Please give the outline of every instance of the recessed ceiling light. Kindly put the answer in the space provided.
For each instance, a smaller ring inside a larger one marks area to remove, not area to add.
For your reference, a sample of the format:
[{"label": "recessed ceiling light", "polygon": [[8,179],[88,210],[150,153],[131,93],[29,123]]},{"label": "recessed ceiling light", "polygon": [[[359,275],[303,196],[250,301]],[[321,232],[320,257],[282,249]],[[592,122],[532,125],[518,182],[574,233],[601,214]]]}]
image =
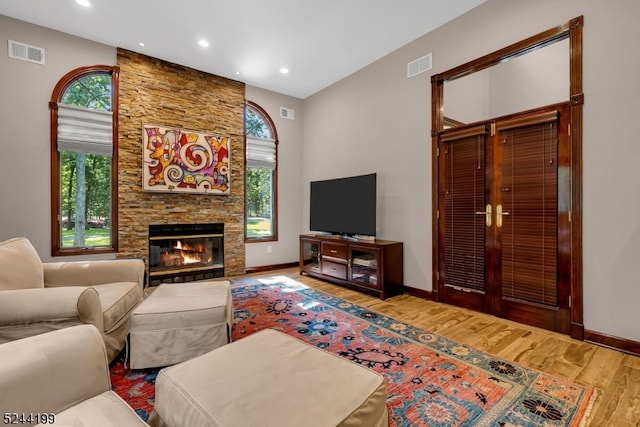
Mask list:
[{"label": "recessed ceiling light", "polygon": [[280,73],[283,74],[288,74],[289,72],[289,71],[286,67],[282,67],[281,69],[280,67]]},{"label": "recessed ceiling light", "polygon": [[236,71],[235,73],[236,75],[240,75],[241,74],[240,71]]},{"label": "recessed ceiling light", "polygon": [[201,40],[197,43],[202,47],[209,47],[209,42],[203,39],[204,40]]},{"label": "recessed ceiling light", "polygon": [[91,6],[91,2],[90,4],[89,0],[76,0],[76,3],[81,6],[85,7],[89,7]]},{"label": "recessed ceiling light", "polygon": [[146,46],[145,45],[145,43],[143,42],[139,42],[139,45],[142,47]]}]

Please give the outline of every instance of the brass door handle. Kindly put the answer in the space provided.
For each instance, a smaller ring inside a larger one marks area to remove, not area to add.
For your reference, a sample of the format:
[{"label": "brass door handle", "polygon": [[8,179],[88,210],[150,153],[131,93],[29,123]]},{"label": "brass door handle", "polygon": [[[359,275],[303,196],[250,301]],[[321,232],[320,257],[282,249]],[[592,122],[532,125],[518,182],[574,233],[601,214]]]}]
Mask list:
[{"label": "brass door handle", "polygon": [[496,205],[496,227],[501,228],[503,224],[503,216],[509,216],[510,212],[503,211],[503,208],[501,204]]},{"label": "brass door handle", "polygon": [[484,212],[475,212],[476,215],[485,215],[485,220],[487,228],[488,227],[490,227],[492,223],[491,216],[492,212],[492,208],[491,204],[487,204]]}]

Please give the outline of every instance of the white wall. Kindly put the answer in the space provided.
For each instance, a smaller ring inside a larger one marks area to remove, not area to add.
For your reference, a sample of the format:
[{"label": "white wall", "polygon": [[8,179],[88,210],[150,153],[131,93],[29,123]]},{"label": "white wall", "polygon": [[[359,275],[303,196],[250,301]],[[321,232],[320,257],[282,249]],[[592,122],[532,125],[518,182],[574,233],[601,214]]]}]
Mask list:
[{"label": "white wall", "polygon": [[490,114],[487,118],[493,118],[512,113],[565,101],[569,98],[570,86],[569,55],[570,48],[569,40],[566,39],[516,58],[485,70],[491,73],[490,82]]},{"label": "white wall", "polygon": [[443,91],[444,95],[444,116],[446,117],[466,124],[492,118],[490,110],[491,106],[491,93],[492,69],[486,69],[455,80],[445,82]]},{"label": "white wall", "polygon": [[303,163],[304,199],[303,203],[305,227],[308,231],[309,182],[315,180],[376,172],[378,183],[378,239],[404,241],[404,272],[406,285],[428,289],[431,271],[431,245],[430,106],[429,102],[430,86],[427,74],[407,80],[406,75],[406,63],[427,53],[432,49],[423,47],[394,53],[323,91],[305,100],[305,114]]},{"label": "white wall", "polygon": [[[0,241],[13,237],[22,236],[28,237],[44,261],[51,260],[50,243],[50,122],[48,104],[56,84],[66,73],[78,67],[90,65],[116,65],[116,49],[58,32],[49,30],[0,15],[0,68],[0,146],[2,150],[0,157]],[[41,65],[9,58],[6,49],[8,39],[44,48],[46,64]]]},{"label": "white wall", "polygon": [[[247,85],[245,91],[245,98],[258,104],[267,112],[273,121],[278,135],[278,240],[273,242],[251,243],[246,243],[246,267],[253,267],[266,266],[293,262],[298,260],[299,242],[298,238],[302,228],[302,216],[301,212],[302,200],[301,186],[302,166],[300,161],[302,154],[303,101],[299,99]],[[294,110],[294,120],[280,118],[280,107],[290,108]]]},{"label": "white wall", "polygon": [[[637,184],[640,180],[640,145],[635,127],[640,109],[640,82],[637,77],[640,60],[636,54],[640,31],[636,21],[640,13],[640,2],[633,0],[600,1],[594,0],[490,0],[470,12],[422,37],[304,101],[305,114],[303,162],[304,220],[308,229],[308,182],[315,179],[374,171],[381,177],[379,237],[404,242],[405,284],[431,291],[431,231],[430,74],[442,72],[584,14],[584,91],[585,95],[583,152],[584,266],[584,322],[586,329],[640,342],[640,311],[636,308],[640,295],[640,194]],[[433,71],[406,79],[406,63],[433,51]]]}]

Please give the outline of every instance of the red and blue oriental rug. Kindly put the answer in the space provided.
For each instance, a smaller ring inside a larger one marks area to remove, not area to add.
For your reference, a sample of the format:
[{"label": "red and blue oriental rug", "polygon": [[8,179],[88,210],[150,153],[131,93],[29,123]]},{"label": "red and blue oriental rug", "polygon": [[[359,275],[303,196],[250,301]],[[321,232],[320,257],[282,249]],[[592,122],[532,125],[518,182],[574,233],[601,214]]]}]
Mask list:
[{"label": "red and blue oriental rug", "polygon": [[[584,424],[595,395],[593,390],[544,373],[526,368],[432,333],[306,286],[285,276],[266,279],[249,279],[233,285],[234,317],[233,339],[238,340],[266,327],[276,329],[379,372],[386,378],[388,395],[387,402],[391,426],[488,426],[523,427],[580,426]],[[152,409],[156,370],[127,371],[120,360],[111,367],[113,387],[145,420]]]}]

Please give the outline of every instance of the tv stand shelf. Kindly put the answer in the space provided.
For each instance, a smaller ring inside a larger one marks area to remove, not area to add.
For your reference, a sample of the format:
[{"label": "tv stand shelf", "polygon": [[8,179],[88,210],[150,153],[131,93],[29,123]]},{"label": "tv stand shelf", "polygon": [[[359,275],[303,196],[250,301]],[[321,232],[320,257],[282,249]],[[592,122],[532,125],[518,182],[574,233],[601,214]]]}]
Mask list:
[{"label": "tv stand shelf", "polygon": [[342,237],[322,234],[301,234],[300,239],[300,274],[307,274],[311,276],[375,295],[382,299],[403,292],[403,242],[380,240],[360,240],[346,239]]}]

